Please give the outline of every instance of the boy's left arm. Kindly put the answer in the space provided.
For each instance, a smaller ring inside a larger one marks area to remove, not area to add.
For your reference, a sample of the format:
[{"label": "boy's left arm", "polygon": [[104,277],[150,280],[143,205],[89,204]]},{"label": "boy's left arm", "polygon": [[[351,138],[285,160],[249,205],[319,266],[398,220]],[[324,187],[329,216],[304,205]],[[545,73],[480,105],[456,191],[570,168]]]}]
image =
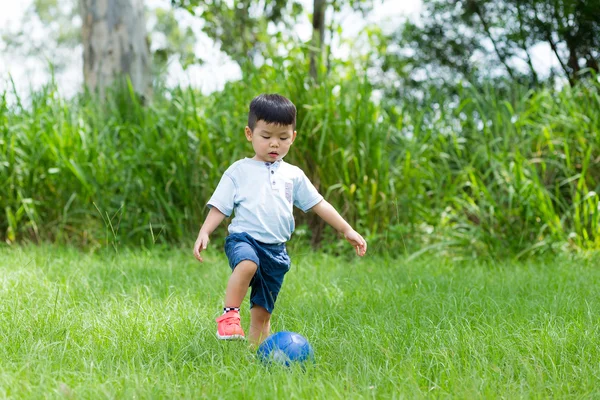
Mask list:
[{"label": "boy's left arm", "polygon": [[356,250],[357,255],[364,256],[367,250],[367,243],[364,238],[353,229],[343,218],[332,205],[325,200],[322,200],[311,209],[326,222],[339,232],[343,234],[345,238]]}]

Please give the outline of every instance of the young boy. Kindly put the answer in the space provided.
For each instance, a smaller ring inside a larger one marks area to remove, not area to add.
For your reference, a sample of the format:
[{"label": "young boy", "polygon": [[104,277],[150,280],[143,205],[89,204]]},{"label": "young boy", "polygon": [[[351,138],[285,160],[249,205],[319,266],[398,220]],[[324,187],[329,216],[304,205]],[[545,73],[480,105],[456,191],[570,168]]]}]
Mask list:
[{"label": "young boy", "polygon": [[232,272],[227,285],[224,304],[224,313],[217,320],[217,338],[225,340],[244,339],[245,335],[240,323],[239,309],[250,285],[251,289],[251,315],[249,337],[251,344],[257,345],[269,335],[271,314],[285,274],[290,268],[290,262],[285,245],[294,230],[293,205],[306,212],[312,210],[344,236],[355,249],[358,256],[365,256],[367,243],[318,192],[301,169],[283,161],[296,137],[296,108],[290,100],[277,94],[262,94],[252,100],[245,132],[246,139],[251,142],[255,153],[253,158],[245,158],[234,163],[226,171],[208,203],[209,213],[199,232],[194,248],[194,256],[202,263],[201,252],[207,248],[209,236],[220,223],[234,212],[235,216],[228,228],[229,235],[226,239],[225,250]]}]

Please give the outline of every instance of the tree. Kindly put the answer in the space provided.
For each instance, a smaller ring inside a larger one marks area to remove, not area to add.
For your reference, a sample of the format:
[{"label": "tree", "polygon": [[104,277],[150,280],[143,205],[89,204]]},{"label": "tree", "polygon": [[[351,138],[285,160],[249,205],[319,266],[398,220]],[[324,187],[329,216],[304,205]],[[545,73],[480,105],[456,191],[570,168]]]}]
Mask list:
[{"label": "tree", "polygon": [[[211,1],[191,0],[171,0],[172,6],[186,9],[192,14],[200,17],[204,22],[202,30],[221,45],[221,49],[240,65],[252,60],[259,55],[267,59],[278,52],[282,43],[298,40],[293,36],[294,26],[305,10],[299,1],[275,0],[215,0]],[[344,6],[364,14],[372,8],[373,0],[313,0],[312,21],[313,33],[309,49],[310,69],[311,74],[316,80],[319,63],[323,60],[328,60],[330,52],[325,47],[326,32],[333,36],[333,32],[341,32],[341,27],[334,20],[326,21],[327,9],[331,10],[333,15],[340,12]]]},{"label": "tree", "polygon": [[551,75],[566,77],[573,85],[581,76],[585,67],[597,72],[600,52],[600,0],[502,0],[495,2],[479,0],[424,0],[424,11],[420,23],[408,22],[391,38],[397,43],[400,50],[388,55],[386,67],[396,70],[402,76],[415,76],[414,71],[429,81],[436,78],[445,82],[466,79],[475,80],[500,76],[537,85],[540,79],[532,61],[532,48],[541,43],[547,43],[555,55],[561,67],[551,70]]},{"label": "tree", "polygon": [[[0,43],[4,42],[5,48],[12,54],[34,57],[38,59],[42,56],[48,60],[54,72],[61,72],[68,66],[72,59],[73,50],[82,44],[82,32],[80,0],[34,0],[30,7],[26,10],[20,23],[21,28],[17,30],[0,27]],[[146,9],[146,14],[156,22],[148,26],[150,39],[155,34],[161,38],[152,48],[151,56],[153,71],[152,75],[155,81],[160,80],[167,69],[167,65],[175,60],[179,61],[184,69],[193,64],[201,64],[202,60],[195,56],[194,46],[196,41],[195,34],[191,28],[184,28],[177,20],[173,9],[169,7],[165,8],[158,7],[153,9]],[[43,26],[43,40],[32,40],[30,32],[32,20]]]},{"label": "tree", "polygon": [[[158,8],[145,11],[153,13],[156,23],[148,27],[151,31],[151,39],[157,32],[159,40],[152,45],[152,77],[159,80],[169,63],[178,60],[184,69],[193,64],[201,64],[205,60],[195,55],[196,36],[191,28],[184,28],[175,15],[176,8],[183,8],[198,17],[198,23],[206,34],[220,44],[222,50],[241,65],[271,58],[291,44],[296,46],[296,66],[306,60],[315,82],[318,81],[317,72],[324,63],[328,72],[331,65],[331,52],[326,39],[333,40],[334,35],[341,32],[340,22],[333,18],[326,20],[325,15],[338,15],[343,10],[351,9],[364,14],[373,7],[374,0],[314,0],[314,10],[312,18],[314,35],[307,47],[299,41],[293,28],[305,10],[299,1],[273,0],[172,0],[173,9]],[[77,14],[88,24],[106,24],[105,16],[90,15],[96,18],[86,19],[83,14],[90,14],[86,9],[99,9],[121,3],[135,5],[138,13],[142,5],[142,0],[130,3],[125,0],[103,0],[99,1],[83,0],[34,0],[33,4],[24,17],[22,26],[26,27],[31,18],[39,18],[45,27],[45,40],[33,45],[25,28],[21,32],[6,34],[1,38],[12,49],[36,57],[45,52],[46,57],[57,71],[68,64],[67,58],[74,48],[83,42],[82,30],[88,41],[100,39],[90,37],[101,31],[108,32],[104,28],[92,33],[91,26],[83,25]],[[95,55],[93,46],[89,42],[85,46],[86,68],[86,81],[91,89],[96,88],[99,71],[89,67]],[[137,30],[130,40],[140,43],[131,49],[140,48],[145,32]],[[136,19],[126,19],[130,25],[144,29],[140,16]],[[120,10],[119,15],[130,12],[131,7]],[[125,38],[118,33],[114,39],[119,41]],[[137,59],[144,59],[142,51]],[[305,59],[297,59],[302,52]],[[0,27],[0,33],[7,32]],[[105,61],[104,68],[109,69]],[[113,62],[115,54],[112,50]]]},{"label": "tree", "polygon": [[585,68],[598,72],[600,56],[600,0],[526,0],[523,7],[517,0],[511,0],[512,6],[522,10],[520,17],[525,25],[532,27],[531,32],[535,40],[548,43],[559,61],[564,75],[568,77],[572,84],[581,76],[581,72]]},{"label": "tree", "polygon": [[151,74],[149,48],[147,39],[143,4],[143,0],[81,0],[82,34],[82,40],[84,48],[84,79],[87,87],[104,95],[105,89],[116,81],[126,76],[130,78],[134,90],[141,95],[149,95],[151,88]]},{"label": "tree", "polygon": [[310,57],[310,72],[312,77],[316,80],[317,78],[317,65],[320,53],[322,53],[324,41],[325,27],[325,20],[326,0],[314,0],[313,5],[313,9],[312,24],[313,28],[312,41],[312,47]]},{"label": "tree", "polygon": [[[208,1],[194,0],[171,0],[172,5],[177,8],[182,8],[203,20],[202,30],[211,38],[220,43],[221,49],[240,65],[257,56],[274,52],[276,45],[271,39],[281,39],[281,29],[290,28],[302,10],[301,4],[297,1],[277,0],[267,0],[263,1],[251,0],[235,0],[231,1],[219,0]],[[269,23],[276,27],[275,32],[270,35],[268,31]]]}]

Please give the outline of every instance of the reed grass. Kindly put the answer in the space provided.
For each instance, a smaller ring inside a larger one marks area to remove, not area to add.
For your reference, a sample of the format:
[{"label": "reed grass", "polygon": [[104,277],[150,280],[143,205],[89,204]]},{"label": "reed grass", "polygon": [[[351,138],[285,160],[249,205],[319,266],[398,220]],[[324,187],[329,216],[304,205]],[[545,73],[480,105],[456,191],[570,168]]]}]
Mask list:
[{"label": "reed grass", "polygon": [[[382,252],[407,252],[418,255],[428,252],[440,252],[457,257],[514,255],[519,257],[544,252],[577,251],[600,248],[599,202],[600,180],[600,84],[592,80],[572,88],[529,90],[515,85],[508,89],[463,85],[452,98],[432,93],[430,106],[408,104],[392,108],[373,100],[374,89],[363,71],[349,67],[314,86],[301,70],[276,60],[275,64],[246,71],[243,81],[228,83],[224,90],[205,97],[190,89],[158,90],[152,103],[144,105],[128,90],[115,91],[104,101],[88,94],[65,100],[53,83],[21,100],[15,92],[11,103],[7,92],[0,94],[0,237],[5,241],[54,241],[90,247],[191,242],[206,213],[205,203],[225,169],[235,160],[253,154],[243,135],[249,101],[260,92],[279,92],[290,97],[298,106],[298,138],[286,160],[303,168],[326,198],[372,242],[371,250]],[[311,215],[298,214],[298,238],[319,239],[326,248],[339,252],[340,242],[328,240],[334,233]],[[225,234],[223,226],[216,236]]]}]

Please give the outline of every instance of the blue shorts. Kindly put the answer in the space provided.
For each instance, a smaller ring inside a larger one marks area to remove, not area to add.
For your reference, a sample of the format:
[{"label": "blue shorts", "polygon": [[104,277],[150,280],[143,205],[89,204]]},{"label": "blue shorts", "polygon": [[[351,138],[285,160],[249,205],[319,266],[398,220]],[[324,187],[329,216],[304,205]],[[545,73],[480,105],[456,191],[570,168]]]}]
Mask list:
[{"label": "blue shorts", "polygon": [[230,266],[232,270],[242,261],[247,260],[254,262],[258,267],[257,271],[250,283],[251,290],[250,301],[251,308],[256,305],[263,307],[270,313],[273,311],[274,305],[283,282],[284,275],[289,271],[291,263],[284,244],[267,244],[257,241],[246,233],[233,233],[226,238],[225,245],[225,252],[228,258]]}]

